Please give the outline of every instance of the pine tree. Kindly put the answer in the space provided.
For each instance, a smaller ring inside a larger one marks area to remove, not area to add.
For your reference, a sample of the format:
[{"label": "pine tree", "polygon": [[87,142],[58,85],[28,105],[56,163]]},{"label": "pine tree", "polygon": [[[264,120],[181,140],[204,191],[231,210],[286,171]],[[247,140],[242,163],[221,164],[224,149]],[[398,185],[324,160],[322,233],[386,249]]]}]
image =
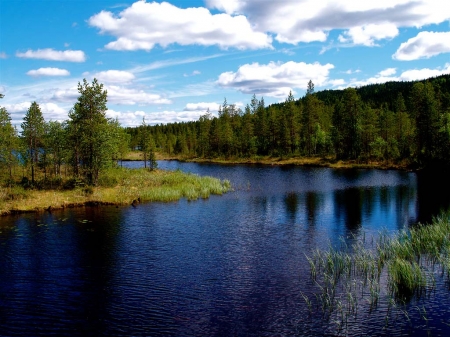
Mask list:
[{"label": "pine tree", "polygon": [[76,175],[81,167],[81,173],[90,185],[97,183],[100,171],[111,163],[110,151],[114,136],[112,133],[106,117],[107,105],[107,91],[103,89],[103,84],[98,83],[97,78],[90,84],[84,79],[82,84],[78,82],[78,91],[80,95],[77,102],[69,114],[69,127],[71,132],[70,143],[70,147],[72,150],[72,164]]},{"label": "pine tree", "polygon": [[0,107],[0,167],[3,166],[7,167],[9,174],[10,182],[12,178],[12,168],[15,163],[17,159],[14,153],[17,148],[18,144],[17,132],[11,123],[11,118],[5,107]]},{"label": "pine tree", "polygon": [[27,112],[24,118],[24,122],[21,124],[22,130],[22,136],[26,145],[27,151],[27,157],[31,165],[32,185],[36,184],[35,183],[35,168],[39,161],[40,152],[41,152],[44,146],[43,142],[45,133],[45,122],[41,110],[39,106],[36,102],[33,102]]}]

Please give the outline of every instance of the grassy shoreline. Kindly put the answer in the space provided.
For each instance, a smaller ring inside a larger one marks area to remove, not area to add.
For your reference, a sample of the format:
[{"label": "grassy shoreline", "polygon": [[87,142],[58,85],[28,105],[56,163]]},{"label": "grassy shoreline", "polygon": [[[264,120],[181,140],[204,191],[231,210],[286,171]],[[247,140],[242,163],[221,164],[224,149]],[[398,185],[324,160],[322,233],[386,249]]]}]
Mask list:
[{"label": "grassy shoreline", "polygon": [[[411,170],[410,164],[403,162],[398,163],[383,161],[374,161],[362,162],[355,160],[337,160],[333,157],[282,157],[260,156],[249,158],[241,158],[237,157],[225,158],[220,157],[214,158],[209,158],[191,157],[180,155],[171,155],[156,153],[157,160],[177,160],[186,162],[207,163],[230,165],[240,164],[247,165],[289,166],[299,166],[320,167],[324,167],[342,169],[371,169],[394,170]],[[130,152],[123,161],[139,161],[143,158],[141,152]]]},{"label": "grassy shoreline", "polygon": [[229,191],[231,187],[229,182],[207,176],[201,177],[197,175],[176,171],[168,171],[156,170],[151,172],[144,169],[133,169],[118,168],[105,171],[102,186],[90,187],[79,187],[72,189],[28,190],[16,185],[10,188],[0,187],[0,216],[32,212],[40,212],[75,207],[101,205],[135,205],[141,202],[170,202],[185,198],[189,200],[195,200],[201,198],[206,199],[212,194],[220,195]]}]

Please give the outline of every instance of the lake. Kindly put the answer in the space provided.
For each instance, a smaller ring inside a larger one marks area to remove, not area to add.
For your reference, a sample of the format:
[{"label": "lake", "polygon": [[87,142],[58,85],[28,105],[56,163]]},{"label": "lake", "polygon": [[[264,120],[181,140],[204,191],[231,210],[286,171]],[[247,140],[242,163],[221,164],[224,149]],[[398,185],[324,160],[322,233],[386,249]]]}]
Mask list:
[{"label": "lake", "polygon": [[[0,217],[0,336],[325,336],[332,335],[441,336],[450,336],[450,293],[446,279],[436,276],[436,290],[422,299],[414,299],[389,314],[387,298],[381,298],[378,307],[370,309],[364,301],[360,302],[358,314],[343,331],[338,329],[339,322],[307,307],[303,295],[313,298],[320,290],[312,279],[306,258],[313,250],[378,236],[380,232],[394,233],[418,222],[426,222],[450,206],[450,184],[444,174],[375,170],[340,170],[324,168],[199,164],[160,160],[158,168],[183,171],[230,180],[235,190],[222,196],[213,196],[206,200],[140,204],[136,207],[90,207],[47,213]],[[143,162],[125,162],[124,166],[141,167]]]}]

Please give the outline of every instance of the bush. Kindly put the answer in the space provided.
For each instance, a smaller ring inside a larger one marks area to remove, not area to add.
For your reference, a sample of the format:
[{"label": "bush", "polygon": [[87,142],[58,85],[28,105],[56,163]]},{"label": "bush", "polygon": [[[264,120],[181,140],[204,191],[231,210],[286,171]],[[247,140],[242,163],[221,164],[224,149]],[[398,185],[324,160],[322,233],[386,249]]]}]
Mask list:
[{"label": "bush", "polygon": [[92,195],[94,192],[93,188],[90,186],[88,186],[84,188],[83,191],[86,196]]},{"label": "bush", "polygon": [[83,180],[79,178],[71,178],[64,183],[63,188],[63,189],[68,190],[72,190],[79,187],[83,187],[86,185],[84,181],[85,180]]},{"label": "bush", "polygon": [[23,187],[17,186],[14,187],[10,188],[0,188],[0,201],[23,200],[28,196],[26,191]]},{"label": "bush", "polygon": [[101,175],[98,180],[98,186],[105,187],[114,187],[118,185],[119,181],[117,177],[109,175]]}]

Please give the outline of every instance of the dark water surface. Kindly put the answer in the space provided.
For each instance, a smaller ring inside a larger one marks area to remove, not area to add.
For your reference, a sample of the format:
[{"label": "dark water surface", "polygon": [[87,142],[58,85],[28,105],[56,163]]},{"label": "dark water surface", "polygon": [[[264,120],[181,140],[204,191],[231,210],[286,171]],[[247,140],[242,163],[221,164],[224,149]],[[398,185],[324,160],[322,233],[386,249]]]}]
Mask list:
[{"label": "dark water surface", "polygon": [[[312,298],[319,290],[311,279],[305,255],[316,249],[379,233],[382,229],[393,233],[419,221],[426,222],[450,205],[449,186],[444,178],[429,174],[371,170],[336,170],[320,168],[204,165],[172,161],[159,163],[160,168],[181,170],[230,180],[236,191],[220,196],[213,196],[207,200],[144,204],[137,207],[90,207],[43,214],[0,218],[0,336],[296,336],[339,335],[336,322],[310,313],[302,296],[308,293]],[[348,335],[450,336],[450,292],[445,281],[437,277],[436,291],[424,299],[412,302],[402,310],[408,309],[409,315],[399,313],[392,322],[386,322],[387,303],[380,301],[379,307],[371,311],[362,303],[357,317],[347,328]],[[125,164],[135,168],[143,163],[131,162]]]}]

